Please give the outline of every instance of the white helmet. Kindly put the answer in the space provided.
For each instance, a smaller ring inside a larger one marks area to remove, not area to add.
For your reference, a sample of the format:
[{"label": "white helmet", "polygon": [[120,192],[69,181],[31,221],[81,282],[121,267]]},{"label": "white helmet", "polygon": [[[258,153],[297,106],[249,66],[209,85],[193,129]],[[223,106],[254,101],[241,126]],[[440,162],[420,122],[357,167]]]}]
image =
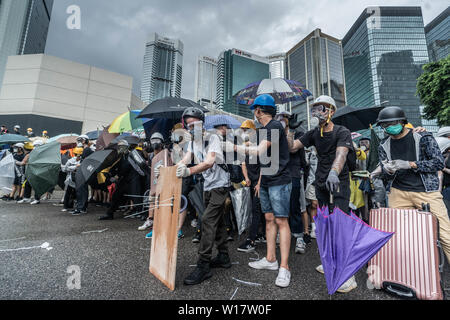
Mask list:
[{"label": "white helmet", "polygon": [[19,129],[22,128],[18,125],[15,125],[14,127],[15,129]]},{"label": "white helmet", "polygon": [[156,139],[160,139],[163,143],[164,142],[164,138],[162,134],[158,132],[156,132],[152,135],[150,140]]},{"label": "white helmet", "polygon": [[450,149],[450,139],[449,139],[445,137],[437,137],[435,138],[439,146],[441,153],[444,153],[449,147]]},{"label": "white helmet", "polygon": [[42,140],[37,140],[33,142],[33,145],[34,147],[41,146],[44,144]]},{"label": "white helmet", "polygon": [[22,143],[18,143],[13,146],[13,147],[22,148],[23,149],[24,148],[24,144]]},{"label": "white helmet", "polygon": [[440,128],[437,134],[437,137],[445,137],[450,136],[450,127],[446,126],[448,127],[444,127]]},{"label": "white helmet", "polygon": [[312,106],[319,105],[325,103],[334,107],[335,110],[337,110],[337,108],[335,100],[331,97],[326,95],[321,95],[323,96],[318,97],[315,101]]}]

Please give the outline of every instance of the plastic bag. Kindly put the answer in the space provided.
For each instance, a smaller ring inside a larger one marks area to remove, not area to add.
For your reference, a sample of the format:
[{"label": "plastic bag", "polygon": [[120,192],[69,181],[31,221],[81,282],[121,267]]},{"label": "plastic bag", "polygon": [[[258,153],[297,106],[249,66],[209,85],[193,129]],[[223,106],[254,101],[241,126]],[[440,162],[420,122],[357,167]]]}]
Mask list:
[{"label": "plastic bag", "polygon": [[240,188],[230,192],[230,196],[232,201],[236,218],[238,229],[238,234],[241,235],[246,229],[250,227],[251,223],[252,202],[250,193],[251,191],[249,187],[243,187],[245,188]]},{"label": "plastic bag", "polygon": [[0,189],[11,190],[11,186],[13,185],[15,178],[15,161],[12,154],[7,154],[0,162]]}]

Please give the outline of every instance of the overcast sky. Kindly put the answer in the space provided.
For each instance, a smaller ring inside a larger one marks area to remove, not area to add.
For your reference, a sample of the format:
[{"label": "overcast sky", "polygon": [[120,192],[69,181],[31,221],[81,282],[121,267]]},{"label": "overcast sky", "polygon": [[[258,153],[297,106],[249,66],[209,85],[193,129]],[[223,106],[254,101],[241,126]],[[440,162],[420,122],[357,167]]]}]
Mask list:
[{"label": "overcast sky", "polygon": [[[316,0],[312,1],[298,0],[129,0],[55,0],[46,49],[47,54],[63,58],[132,76],[135,95],[139,95],[145,43],[149,34],[153,32],[172,38],[179,38],[184,44],[182,96],[189,99],[194,98],[195,65],[198,55],[208,55],[216,58],[225,49],[238,48],[261,56],[281,52],[286,52],[316,28],[321,28],[324,33],[342,39],[346,33],[365,8],[372,5],[421,6],[425,24],[429,23],[448,6],[448,0],[402,0],[398,1],[388,0]],[[67,7],[75,4],[81,8],[81,30],[70,30],[66,27]]]}]

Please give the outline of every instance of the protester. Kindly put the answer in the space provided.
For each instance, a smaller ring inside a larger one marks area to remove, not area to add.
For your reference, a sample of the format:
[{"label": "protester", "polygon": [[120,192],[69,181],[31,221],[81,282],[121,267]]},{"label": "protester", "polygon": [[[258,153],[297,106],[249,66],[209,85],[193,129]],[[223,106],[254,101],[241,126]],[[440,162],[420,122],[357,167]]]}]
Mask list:
[{"label": "protester", "polygon": [[[87,181],[76,190],[76,197],[77,201],[75,210],[71,211],[71,215],[77,216],[81,214],[86,214],[88,205],[89,191],[88,183]],[[81,162],[92,154],[93,152],[90,147],[89,140],[88,136],[82,135],[77,138],[77,147],[84,148],[81,157]]]},{"label": "protester", "polygon": [[[261,242],[265,243],[265,218],[262,212],[260,200],[257,194],[260,188],[260,165],[258,156],[246,155],[245,162],[242,163],[242,169],[245,181],[247,187],[250,187],[251,200],[252,204],[252,217],[248,238],[236,249],[241,252],[250,252],[255,251],[257,242],[261,243]],[[248,146],[257,145],[257,133],[255,124],[250,120],[245,120],[240,127],[243,131],[243,140]],[[261,224],[263,227],[261,232],[257,232]]]},{"label": "protester", "polygon": [[[22,143],[18,143],[13,146],[13,156],[15,161],[15,177],[14,182],[10,196],[10,199],[13,200],[20,201],[21,199],[20,197],[22,185],[25,179],[24,178],[25,172],[23,164],[22,166],[21,164],[26,155],[24,149],[24,144]],[[17,191],[17,195],[14,199],[16,193]]]},{"label": "protester", "polygon": [[[350,131],[343,126],[335,125],[331,120],[337,109],[334,99],[328,96],[321,96],[316,99],[311,108],[311,115],[319,119],[319,126],[303,135],[299,141],[294,141],[293,150],[313,146],[317,149],[318,163],[315,182],[315,191],[319,206],[338,207],[345,213],[349,213],[350,187],[348,157],[352,157],[352,152],[354,153]],[[336,291],[346,293],[356,288],[357,284],[353,276]],[[318,272],[323,273],[323,266],[321,265],[316,268]],[[356,164],[356,154],[354,154],[354,164]]]},{"label": "protester", "polygon": [[8,134],[9,132],[6,125],[2,125],[0,128],[0,135]]},{"label": "protester", "polygon": [[33,130],[32,128],[28,128],[27,131],[27,137],[30,138],[36,137],[34,133],[33,134]]},{"label": "protester", "polygon": [[[288,262],[291,238],[291,234],[288,221],[289,217],[289,206],[292,187],[292,183],[288,167],[289,157],[289,148],[285,130],[280,122],[274,120],[276,113],[276,107],[274,98],[268,94],[264,94],[257,97],[250,108],[254,113],[256,120],[263,126],[259,131],[259,142],[258,146],[251,147],[245,146],[237,146],[228,141],[224,145],[225,150],[233,150],[243,154],[259,156],[268,156],[270,161],[265,165],[261,160],[261,168],[260,189],[257,194],[260,198],[262,211],[265,215],[266,224],[267,252],[266,257],[254,262],[250,262],[249,266],[255,269],[278,270],[278,275],[275,282],[276,285],[282,287],[289,287],[291,277]],[[280,242],[281,262],[279,267],[276,255],[276,246],[277,228],[280,235]]]},{"label": "protester", "polygon": [[316,173],[318,164],[317,152],[314,146],[306,149],[307,157],[307,161],[309,169],[306,188],[305,197],[310,203],[309,208],[309,220],[311,224],[311,230],[310,237],[316,239],[316,234],[315,232],[316,228],[315,223],[313,219],[317,213],[318,203],[315,191],[315,185],[314,187],[315,177]]},{"label": "protester", "polygon": [[62,171],[67,173],[65,183],[66,187],[64,196],[62,212],[66,212],[73,208],[73,202],[76,197],[76,193],[75,172],[79,168],[83,151],[84,148],[78,147],[73,149],[74,156],[65,163],[65,165],[62,165]]},{"label": "protester", "polygon": [[42,138],[48,139],[49,138],[48,133],[48,131],[44,130],[42,133]]},{"label": "protester", "polygon": [[389,202],[389,207],[398,209],[405,208],[414,208],[422,210],[423,204],[429,204],[431,213],[439,220],[439,235],[443,249],[450,263],[450,222],[440,189],[440,184],[438,172],[444,169],[444,159],[438,144],[432,135],[427,132],[418,133],[406,128],[407,118],[403,110],[398,107],[388,107],[380,111],[377,123],[381,126],[388,136],[382,141],[379,147],[379,157],[381,164],[382,172],[388,180]]},{"label": "protester", "polygon": [[[205,210],[203,214],[201,223],[202,233],[198,251],[199,257],[195,270],[184,279],[185,285],[194,285],[199,284],[212,276],[211,268],[218,268],[216,267],[229,268],[232,266],[228,252],[226,228],[224,221],[224,204],[229,192],[230,182],[229,173],[217,164],[224,164],[223,156],[220,137],[216,134],[210,134],[207,148],[203,142],[204,133],[203,125],[205,118],[203,111],[194,107],[190,107],[185,110],[182,116],[182,120],[184,125],[189,131],[194,140],[190,143],[186,154],[182,160],[177,166],[177,177],[184,178],[197,174],[202,173],[204,180],[204,198]],[[215,240],[219,252],[216,258],[212,259],[212,251]],[[196,165],[189,168],[186,166],[194,161]]]},{"label": "protester", "polygon": [[[21,200],[16,203],[20,204],[25,203],[30,203],[31,205],[35,205],[40,204],[40,195],[36,194],[36,191],[34,194],[34,199],[32,202],[31,199],[32,187],[28,180],[25,180],[24,185],[23,189],[22,187],[23,196],[22,200]],[[22,162],[16,164],[20,166],[26,166],[28,162],[30,154],[33,149],[43,145],[43,144],[42,140],[37,140],[32,144],[28,142],[24,144],[24,149],[27,153],[24,158]]]},{"label": "protester", "polygon": [[18,125],[15,125],[14,128],[14,134],[19,135],[21,135],[20,129],[22,128]]}]

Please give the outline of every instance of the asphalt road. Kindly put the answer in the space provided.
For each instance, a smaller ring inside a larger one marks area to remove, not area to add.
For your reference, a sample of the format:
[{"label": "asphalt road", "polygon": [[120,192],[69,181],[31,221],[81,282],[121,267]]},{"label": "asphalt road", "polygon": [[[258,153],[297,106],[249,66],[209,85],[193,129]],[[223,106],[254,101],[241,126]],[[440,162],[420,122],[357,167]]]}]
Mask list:
[{"label": "asphalt road", "polygon": [[[13,202],[0,201],[0,299],[46,299],[95,300],[99,299],[174,300],[229,300],[233,295],[233,300],[391,300],[395,298],[382,291],[367,289],[367,275],[364,268],[356,276],[358,287],[350,293],[328,296],[324,276],[314,270],[320,263],[317,247],[314,239],[304,255],[295,254],[292,247],[289,261],[292,274],[291,285],[287,288],[279,288],[274,284],[278,272],[253,270],[246,264],[256,258],[265,256],[265,245],[258,245],[256,253],[241,253],[236,250],[239,243],[236,234],[234,242],[230,242],[230,251],[233,267],[227,270],[213,270],[213,277],[196,286],[184,286],[183,279],[192,271],[197,259],[197,245],[191,242],[194,231],[188,220],[183,230],[186,237],[179,241],[176,280],[176,289],[172,292],[168,289],[148,271],[151,241],[145,238],[145,232],[137,231],[142,222],[136,219],[123,219],[121,213],[116,213],[116,219],[112,221],[97,221],[98,217],[103,214],[105,209],[90,206],[87,216],[74,216],[60,211],[62,207],[54,206],[55,202],[42,202],[34,207],[29,204],[18,205]],[[79,266],[80,276],[80,289],[69,289],[67,284],[69,278],[73,275],[70,266]],[[445,288],[450,287],[450,268],[446,266],[443,279]],[[259,284],[259,286],[253,286],[240,283],[232,278]],[[49,248],[39,248],[43,243],[49,243]]]}]

